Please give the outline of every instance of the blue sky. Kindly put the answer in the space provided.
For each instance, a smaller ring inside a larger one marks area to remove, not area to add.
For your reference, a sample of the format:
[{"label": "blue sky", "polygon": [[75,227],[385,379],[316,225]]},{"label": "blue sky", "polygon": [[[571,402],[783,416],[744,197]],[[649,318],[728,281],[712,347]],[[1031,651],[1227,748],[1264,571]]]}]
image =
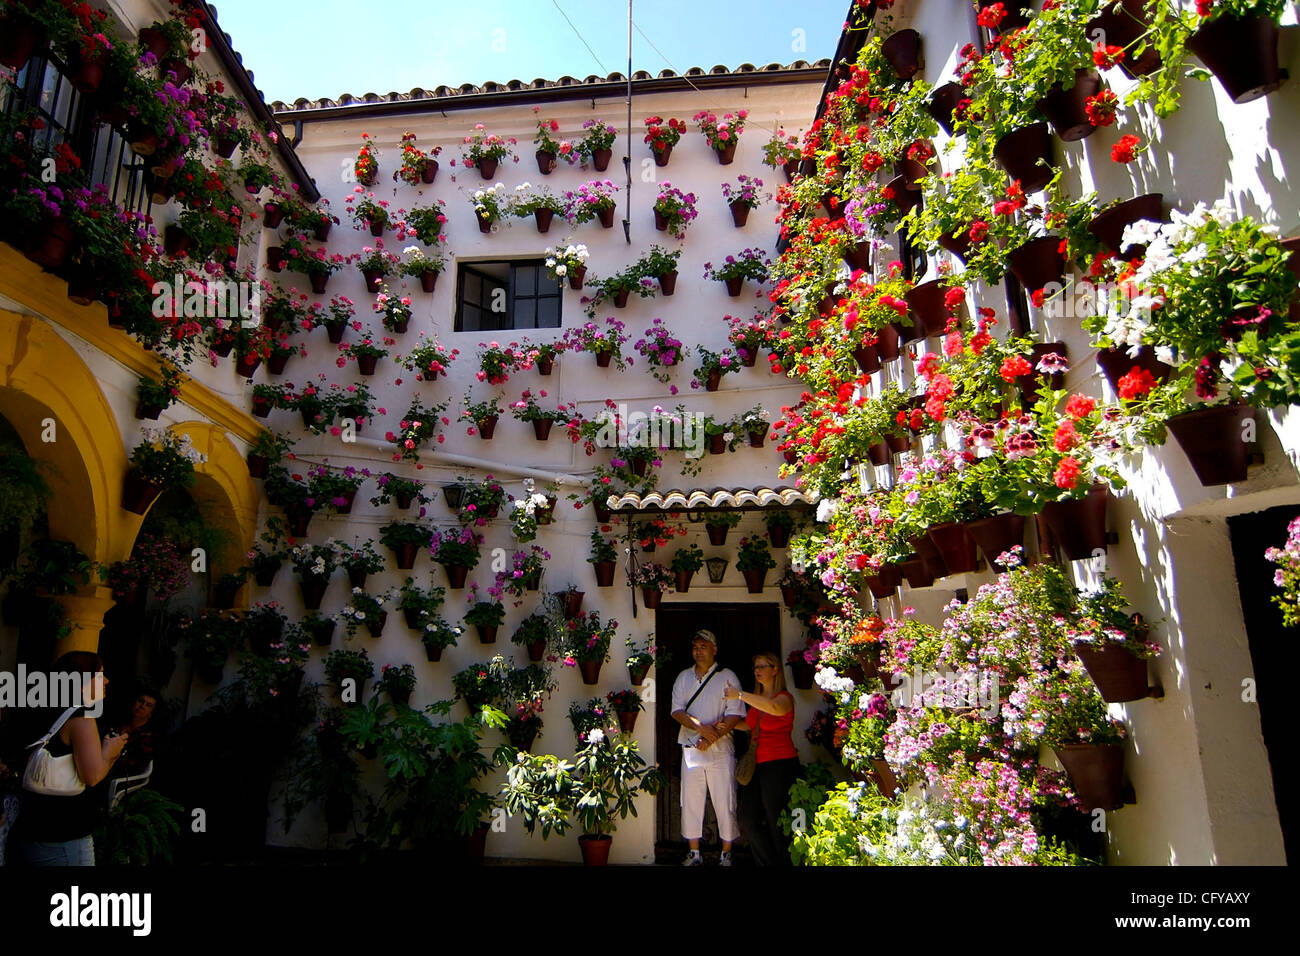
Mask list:
[{"label": "blue sky", "polygon": [[[355,95],[486,82],[625,72],[627,62],[627,0],[423,0],[217,0],[218,20],[268,101]],[[660,70],[791,62],[832,57],[850,3],[843,0],[633,0],[633,67],[657,74]],[[560,11],[566,14],[593,52],[588,51]]]}]

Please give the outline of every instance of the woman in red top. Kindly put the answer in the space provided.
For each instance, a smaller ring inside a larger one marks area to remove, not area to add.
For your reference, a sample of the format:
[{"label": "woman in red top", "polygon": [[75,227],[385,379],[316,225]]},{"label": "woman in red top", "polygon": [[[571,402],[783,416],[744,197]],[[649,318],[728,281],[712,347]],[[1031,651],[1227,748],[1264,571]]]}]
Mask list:
[{"label": "woman in red top", "polygon": [[751,746],[756,747],[756,770],[751,782],[739,790],[738,815],[741,828],[749,843],[756,864],[767,866],[790,866],[789,841],[777,821],[789,802],[789,790],[797,778],[801,766],[792,737],[794,718],[794,699],[786,689],[781,665],[777,655],[764,652],[753,656],[756,687],[755,692],[741,692],[737,688],[727,687],[724,693],[728,699],[737,698],[749,706],[745,724],[737,725],[737,729],[748,727],[752,733]]}]

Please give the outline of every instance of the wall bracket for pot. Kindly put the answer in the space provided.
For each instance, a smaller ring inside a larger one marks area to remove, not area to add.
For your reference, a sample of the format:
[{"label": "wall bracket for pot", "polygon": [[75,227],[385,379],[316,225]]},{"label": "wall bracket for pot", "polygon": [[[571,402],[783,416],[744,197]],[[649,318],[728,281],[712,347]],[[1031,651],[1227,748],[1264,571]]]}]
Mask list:
[{"label": "wall bracket for pot", "polygon": [[1265,453],[1261,450],[1259,451],[1252,451],[1247,454],[1247,465],[1263,465],[1265,462]]},{"label": "wall bracket for pot", "polygon": [[1158,679],[1148,686],[1147,691],[1147,697],[1156,700],[1163,700],[1165,695],[1162,683]]}]

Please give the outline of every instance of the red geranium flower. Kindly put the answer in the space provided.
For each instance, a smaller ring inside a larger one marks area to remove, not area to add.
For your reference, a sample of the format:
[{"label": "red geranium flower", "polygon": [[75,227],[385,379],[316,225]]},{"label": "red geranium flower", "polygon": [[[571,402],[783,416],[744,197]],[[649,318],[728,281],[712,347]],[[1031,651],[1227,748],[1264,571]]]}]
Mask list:
[{"label": "red geranium flower", "polygon": [[1119,398],[1126,400],[1130,400],[1144,396],[1156,387],[1157,382],[1150,372],[1141,368],[1134,368],[1128,373],[1121,377],[1117,383]]},{"label": "red geranium flower", "polygon": [[1114,162],[1126,164],[1133,161],[1136,155],[1135,150],[1140,144],[1141,140],[1138,136],[1131,134],[1126,134],[1112,148],[1111,155]]}]

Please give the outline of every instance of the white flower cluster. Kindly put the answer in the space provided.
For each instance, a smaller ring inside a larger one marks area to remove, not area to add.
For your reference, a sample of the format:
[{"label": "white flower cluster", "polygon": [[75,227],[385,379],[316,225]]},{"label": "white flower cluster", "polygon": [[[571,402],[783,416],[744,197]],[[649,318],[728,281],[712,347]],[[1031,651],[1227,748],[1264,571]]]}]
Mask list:
[{"label": "white flower cluster", "polygon": [[856,685],[852,679],[840,676],[834,668],[822,667],[817,670],[814,677],[816,684],[825,692],[838,695],[849,694],[855,689]]}]

